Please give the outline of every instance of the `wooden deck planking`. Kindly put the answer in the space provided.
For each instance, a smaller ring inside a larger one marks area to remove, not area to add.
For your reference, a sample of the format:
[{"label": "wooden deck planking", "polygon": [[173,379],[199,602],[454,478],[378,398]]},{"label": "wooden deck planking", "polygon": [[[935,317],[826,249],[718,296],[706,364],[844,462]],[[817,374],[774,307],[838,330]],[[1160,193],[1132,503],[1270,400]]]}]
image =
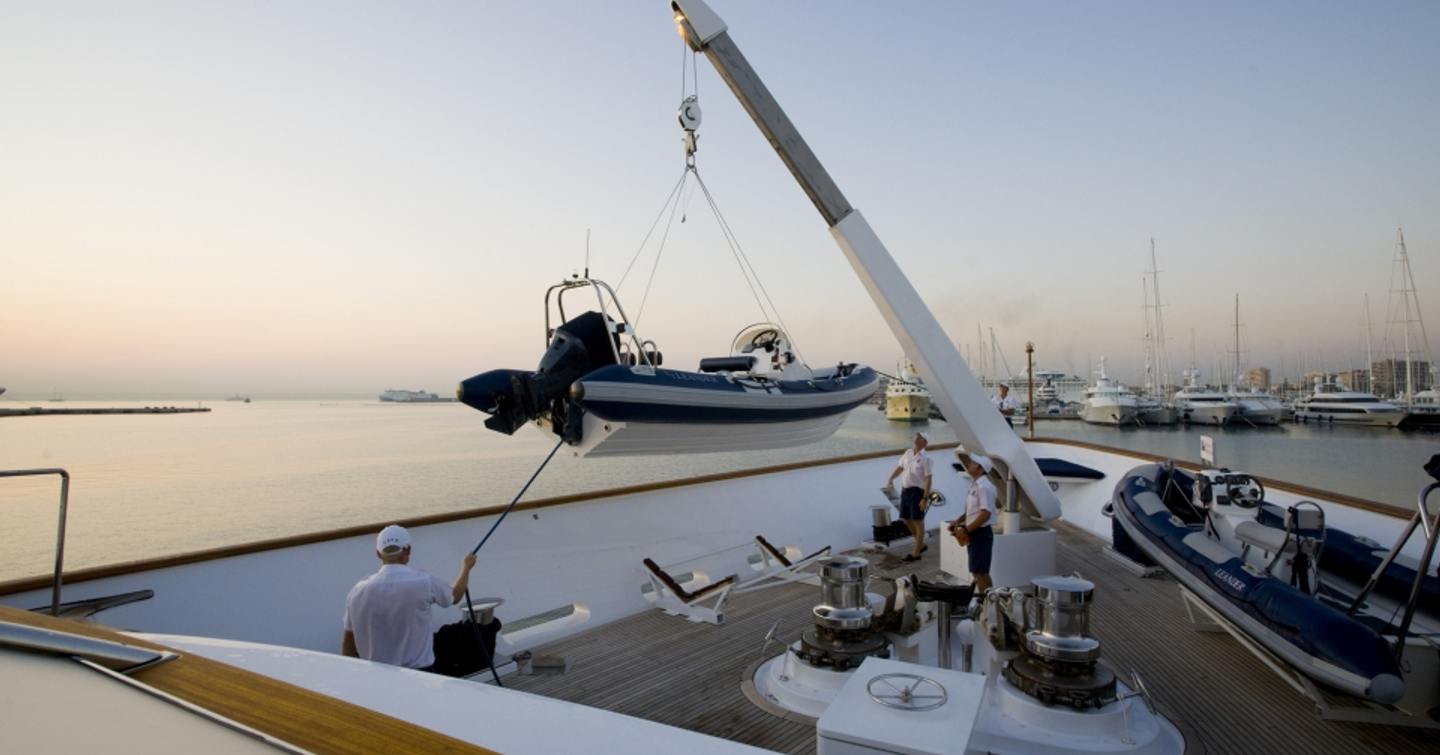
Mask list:
[{"label": "wooden deck planking", "polygon": [[[1162,712],[1181,727],[1192,753],[1434,753],[1436,732],[1324,721],[1313,714],[1311,705],[1226,634],[1195,631],[1188,623],[1176,583],[1168,578],[1146,580],[1134,577],[1102,553],[1102,541],[1072,526],[1059,524],[1058,566],[1062,573],[1077,572],[1096,583],[1096,602],[1091,614],[1092,631],[1104,644],[1104,660],[1123,678],[1138,668]],[[820,596],[816,587],[789,585],[728,599],[725,624],[718,627],[650,611],[612,623],[541,649],[542,654],[569,656],[570,672],[557,676],[508,677],[507,686],[783,752],[814,753],[815,727],[775,717],[752,704],[739,689],[742,672],[758,658],[763,636],[778,619],[777,637],[788,644],[811,622],[810,611]],[[932,547],[921,562],[909,565],[888,554],[866,554],[875,573],[896,576],[913,572],[927,577],[938,572],[938,547]],[[779,652],[781,645],[771,644],[766,656]]]}]

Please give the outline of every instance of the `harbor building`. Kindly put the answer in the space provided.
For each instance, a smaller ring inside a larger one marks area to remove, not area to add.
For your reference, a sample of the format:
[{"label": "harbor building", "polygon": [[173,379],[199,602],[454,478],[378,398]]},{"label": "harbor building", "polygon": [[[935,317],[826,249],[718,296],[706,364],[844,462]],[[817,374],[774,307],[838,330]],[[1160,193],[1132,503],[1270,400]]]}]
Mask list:
[{"label": "harbor building", "polygon": [[1254,367],[1246,371],[1245,378],[1248,387],[1255,388],[1264,391],[1268,391],[1271,387],[1271,370],[1267,367]]},{"label": "harbor building", "polygon": [[[1373,392],[1383,396],[1397,396],[1403,394],[1407,389],[1406,359],[1391,359],[1372,361],[1372,372],[1374,379]],[[1408,379],[1412,390],[1418,392],[1432,387],[1431,365],[1424,361],[1413,359],[1409,361],[1411,371]]]}]

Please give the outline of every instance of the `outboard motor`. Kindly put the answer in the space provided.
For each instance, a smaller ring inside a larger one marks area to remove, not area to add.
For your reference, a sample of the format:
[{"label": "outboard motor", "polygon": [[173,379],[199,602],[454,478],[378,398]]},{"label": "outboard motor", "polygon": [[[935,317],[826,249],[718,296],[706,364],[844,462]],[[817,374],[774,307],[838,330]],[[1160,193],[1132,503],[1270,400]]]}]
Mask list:
[{"label": "outboard motor", "polygon": [[510,435],[528,422],[549,413],[555,434],[578,442],[580,407],[569,400],[572,383],[596,369],[616,364],[616,337],[611,328],[613,321],[600,313],[589,310],[556,328],[549,346],[535,371],[500,369],[479,374],[462,382],[456,393],[460,402],[491,415],[484,423],[490,429]]}]

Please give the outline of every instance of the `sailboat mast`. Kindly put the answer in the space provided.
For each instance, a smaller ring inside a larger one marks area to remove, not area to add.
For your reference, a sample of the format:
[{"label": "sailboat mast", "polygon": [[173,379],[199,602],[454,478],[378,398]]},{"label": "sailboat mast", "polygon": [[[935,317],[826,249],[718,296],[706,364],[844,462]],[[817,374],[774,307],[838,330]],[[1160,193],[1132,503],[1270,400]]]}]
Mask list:
[{"label": "sailboat mast", "polygon": [[1235,379],[1237,387],[1241,380],[1240,330],[1239,313],[1239,304],[1238,293],[1235,294],[1235,311],[1234,328],[1235,350]]},{"label": "sailboat mast", "polygon": [[1152,236],[1150,240],[1150,254],[1152,262],[1151,273],[1151,281],[1154,305],[1156,354],[1157,368],[1162,394],[1170,388],[1170,368],[1166,346],[1167,338],[1163,322],[1163,315],[1158,282],[1158,265],[1156,261],[1155,242]]},{"label": "sailboat mast", "polygon": [[1367,379],[1368,383],[1367,390],[1371,392],[1376,392],[1374,377],[1372,346],[1371,341],[1372,329],[1367,292],[1364,296],[1364,302],[1366,333],[1366,357]]}]

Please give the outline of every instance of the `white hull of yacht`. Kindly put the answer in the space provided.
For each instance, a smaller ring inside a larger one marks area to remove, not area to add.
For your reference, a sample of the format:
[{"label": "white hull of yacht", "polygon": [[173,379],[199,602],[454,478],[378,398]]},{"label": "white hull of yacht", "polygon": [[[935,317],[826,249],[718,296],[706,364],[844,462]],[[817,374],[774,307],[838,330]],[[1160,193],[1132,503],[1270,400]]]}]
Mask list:
[{"label": "white hull of yacht", "polygon": [[1166,406],[1142,406],[1137,411],[1137,420],[1139,424],[1150,426],[1165,426],[1177,424],[1180,415],[1174,406]]},{"label": "white hull of yacht", "polygon": [[1403,410],[1385,411],[1372,411],[1356,412],[1348,407],[1336,410],[1321,406],[1314,407],[1296,407],[1294,414],[1295,421],[1304,422],[1321,422],[1329,424],[1338,424],[1395,428],[1408,416]]},{"label": "white hull of yacht", "polygon": [[1188,424],[1194,424],[1220,426],[1231,422],[1237,414],[1238,408],[1235,404],[1192,404],[1177,406],[1182,421]]},{"label": "white hull of yacht", "polygon": [[1081,417],[1086,423],[1116,426],[1134,424],[1137,416],[1137,408],[1132,405],[1113,403],[1087,403],[1081,413]]},{"label": "white hull of yacht", "polygon": [[885,408],[886,418],[893,421],[910,422],[928,422],[931,402],[928,393],[904,393],[893,395],[887,394]]}]

